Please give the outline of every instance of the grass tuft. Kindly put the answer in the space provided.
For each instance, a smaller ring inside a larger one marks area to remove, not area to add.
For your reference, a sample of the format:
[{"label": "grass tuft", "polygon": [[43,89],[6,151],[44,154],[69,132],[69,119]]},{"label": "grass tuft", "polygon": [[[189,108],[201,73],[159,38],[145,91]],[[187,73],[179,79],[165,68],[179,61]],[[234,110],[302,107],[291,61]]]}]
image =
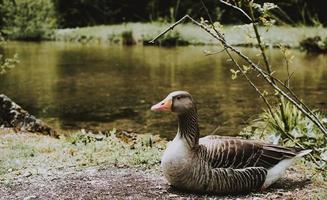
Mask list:
[{"label": "grass tuft", "polygon": [[[305,149],[312,149],[312,155],[317,162],[320,168],[327,168],[327,139],[317,126],[308,118],[301,113],[294,105],[287,101],[283,100],[281,105],[282,105],[284,111],[284,115],[283,117],[279,107],[273,109],[271,114],[267,109],[252,124],[244,129],[240,134],[247,137],[247,138],[264,140],[270,143],[277,144],[290,147],[297,147]],[[320,113],[315,113],[322,121],[326,121],[327,119],[323,117]],[[313,157],[306,157],[312,161]]]}]

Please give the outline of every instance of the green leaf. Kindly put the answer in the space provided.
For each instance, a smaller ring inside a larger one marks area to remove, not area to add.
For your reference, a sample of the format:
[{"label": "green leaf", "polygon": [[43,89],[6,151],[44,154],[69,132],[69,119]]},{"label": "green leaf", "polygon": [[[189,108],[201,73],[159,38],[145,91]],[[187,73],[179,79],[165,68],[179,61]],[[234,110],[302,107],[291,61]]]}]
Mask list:
[{"label": "green leaf", "polygon": [[322,160],[327,161],[327,151],[324,152],[320,154],[320,155],[322,159]]},{"label": "green leaf", "polygon": [[231,80],[235,80],[237,78],[237,74],[241,71],[237,70],[235,71],[234,69],[230,69],[230,70],[232,74],[231,78],[233,79]]},{"label": "green leaf", "polygon": [[243,68],[244,72],[246,72],[251,69],[251,67],[244,65],[243,64]]}]

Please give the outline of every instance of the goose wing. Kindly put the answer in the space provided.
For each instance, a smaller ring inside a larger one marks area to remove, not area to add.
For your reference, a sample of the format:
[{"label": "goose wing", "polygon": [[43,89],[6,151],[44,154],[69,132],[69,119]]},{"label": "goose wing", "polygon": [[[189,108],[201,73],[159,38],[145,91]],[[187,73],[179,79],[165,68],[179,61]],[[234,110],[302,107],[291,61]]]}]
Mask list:
[{"label": "goose wing", "polygon": [[210,163],[213,168],[230,168],[239,169],[249,167],[263,167],[269,169],[278,164],[281,160],[293,158],[299,153],[299,149],[287,148],[269,144],[265,144],[260,142],[242,139],[238,138],[218,136],[207,136],[203,138],[199,139],[201,156]]},{"label": "goose wing", "polygon": [[[215,184],[209,185],[209,190],[214,191],[221,193],[226,193],[230,194],[247,192],[254,191],[261,189],[266,179],[267,173],[267,169],[260,167],[249,167],[247,168],[241,169],[221,168],[217,168],[213,169],[212,174],[212,178],[211,176],[210,181]],[[210,186],[215,186],[211,189]]]}]

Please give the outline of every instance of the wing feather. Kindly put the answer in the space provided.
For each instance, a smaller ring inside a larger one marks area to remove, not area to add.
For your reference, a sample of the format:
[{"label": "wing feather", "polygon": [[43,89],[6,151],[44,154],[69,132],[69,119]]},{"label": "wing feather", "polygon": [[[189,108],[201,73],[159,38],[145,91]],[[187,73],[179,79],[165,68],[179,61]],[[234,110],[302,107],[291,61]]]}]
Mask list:
[{"label": "wing feather", "polygon": [[239,169],[247,167],[263,167],[267,169],[271,168],[277,164],[282,160],[286,159],[290,159],[296,156],[300,151],[300,149],[283,147],[275,145],[267,144],[262,143],[258,141],[248,140],[233,137],[215,136],[207,136],[200,139],[199,143],[200,143],[202,157],[211,163],[212,168],[230,168]]}]

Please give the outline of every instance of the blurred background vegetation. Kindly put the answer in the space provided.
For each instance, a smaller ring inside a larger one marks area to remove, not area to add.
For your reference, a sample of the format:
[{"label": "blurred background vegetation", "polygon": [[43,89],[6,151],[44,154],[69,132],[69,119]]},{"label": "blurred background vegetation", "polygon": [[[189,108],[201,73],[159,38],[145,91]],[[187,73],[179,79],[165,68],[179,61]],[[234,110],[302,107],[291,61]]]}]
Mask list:
[{"label": "blurred background vegetation", "polygon": [[[67,1],[63,0],[0,0],[0,28],[1,32],[5,37],[13,39],[36,40],[51,38],[51,31],[56,28],[69,28],[130,22],[172,22],[187,14],[195,18],[199,18],[207,15],[202,6],[201,1],[191,0],[168,0],[164,1],[154,0],[138,0],[137,2],[130,0],[71,0]],[[271,0],[269,2],[277,4],[280,9],[276,9],[271,13],[277,21],[277,25],[286,23],[294,25],[327,25],[327,16],[325,13],[325,7],[321,5],[321,1],[317,0],[291,0],[285,1]],[[218,20],[223,24],[238,24],[247,22],[245,18],[241,14],[237,14],[228,7],[222,4],[217,0],[206,0],[205,2],[213,19]],[[259,3],[267,2],[263,0],[259,0],[255,3]]]}]

